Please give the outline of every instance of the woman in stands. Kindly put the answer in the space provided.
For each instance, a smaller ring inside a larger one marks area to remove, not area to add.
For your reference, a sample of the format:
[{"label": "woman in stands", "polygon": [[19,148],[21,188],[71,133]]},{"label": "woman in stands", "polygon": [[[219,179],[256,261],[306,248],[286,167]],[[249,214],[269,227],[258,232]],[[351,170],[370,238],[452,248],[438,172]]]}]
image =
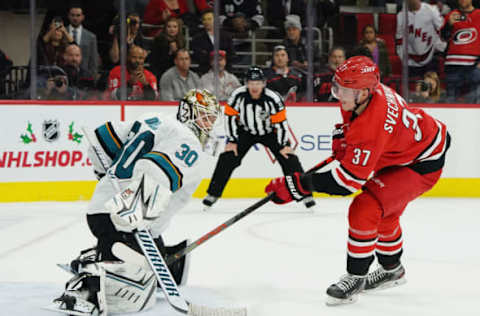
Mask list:
[{"label": "woman in stands", "polygon": [[160,33],[154,40],[149,60],[152,71],[158,79],[165,71],[174,66],[174,55],[177,50],[185,47],[186,43],[182,32],[183,24],[182,20],[174,17],[169,17],[166,22],[166,26],[163,32]]},{"label": "woman in stands", "polygon": [[386,47],[385,43],[381,38],[377,38],[377,33],[375,29],[372,25],[366,25],[362,31],[363,36],[359,44],[359,45],[367,48],[370,52],[373,60],[379,68],[382,79],[388,77],[391,73],[391,67],[389,59],[388,51]]},{"label": "woman in stands", "polygon": [[50,24],[49,28],[39,36],[37,43],[37,64],[39,65],[50,66],[55,65],[59,66],[63,65],[63,57],[66,46],[74,41],[72,37],[67,31],[61,17],[55,17]]}]

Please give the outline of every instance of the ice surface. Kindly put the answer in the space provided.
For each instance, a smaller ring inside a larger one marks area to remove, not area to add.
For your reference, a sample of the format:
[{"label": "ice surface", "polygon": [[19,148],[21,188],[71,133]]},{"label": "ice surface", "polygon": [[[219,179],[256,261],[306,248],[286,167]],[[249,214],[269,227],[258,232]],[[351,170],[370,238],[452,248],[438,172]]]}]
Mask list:
[{"label": "ice surface", "polygon": [[[188,286],[182,289],[183,293],[195,303],[216,306],[248,306],[248,315],[268,316],[353,315],[357,316],[454,315],[479,315],[478,301],[480,294],[480,256],[479,247],[480,199],[420,199],[411,203],[402,217],[402,226],[404,233],[404,251],[403,262],[407,271],[407,284],[397,288],[361,295],[357,303],[338,307],[326,307],[324,290],[345,272],[345,257],[347,224],[346,215],[350,199],[317,199],[317,206],[314,212],[309,212],[300,204],[284,206],[266,205],[210,240],[193,251]],[[0,203],[0,315],[56,315],[40,309],[60,294],[69,275],[54,264],[71,261],[81,249],[94,245],[84,217],[85,203]],[[219,201],[214,209],[207,213],[203,213],[200,200],[192,200],[185,210],[176,216],[165,236],[167,244],[177,242],[184,238],[196,239],[256,201],[248,199],[226,199]],[[155,308],[140,315],[176,315],[161,298]]]}]

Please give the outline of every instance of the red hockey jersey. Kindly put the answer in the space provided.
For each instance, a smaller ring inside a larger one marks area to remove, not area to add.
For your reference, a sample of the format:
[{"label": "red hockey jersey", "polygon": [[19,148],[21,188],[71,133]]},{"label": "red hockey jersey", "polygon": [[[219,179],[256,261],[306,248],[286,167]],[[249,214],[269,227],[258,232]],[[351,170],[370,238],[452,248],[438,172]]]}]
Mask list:
[{"label": "red hockey jersey", "polygon": [[448,24],[449,19],[451,14],[458,13],[465,17],[458,21],[451,26],[452,29],[450,38],[448,43],[448,47],[445,65],[451,65],[470,66],[475,64],[480,55],[480,9],[476,9],[469,13],[462,13],[458,10],[451,11],[445,18],[444,25]]},{"label": "red hockey jersey", "polygon": [[[112,96],[116,93],[116,90],[120,88],[121,84],[121,70],[120,66],[115,66],[110,72],[108,80],[108,95],[106,95],[106,99],[116,99]],[[146,80],[151,87],[155,91],[155,95],[159,96],[158,95],[157,79],[156,79],[155,75],[146,69],[144,69],[144,73]],[[143,84],[138,81],[133,85],[130,95],[127,96],[135,98],[143,95]],[[131,76],[127,70],[126,72],[126,78],[127,82],[129,81]]]},{"label": "red hockey jersey", "polygon": [[446,126],[426,113],[422,109],[409,107],[401,96],[387,86],[381,85],[375,91],[371,100],[365,110],[359,115],[352,119],[352,112],[341,112],[346,126],[344,133],[347,146],[345,155],[331,171],[336,182],[350,191],[354,192],[361,188],[368,178],[375,172],[387,167],[396,166],[412,165],[420,162],[439,159],[447,149],[446,134],[447,136]]}]

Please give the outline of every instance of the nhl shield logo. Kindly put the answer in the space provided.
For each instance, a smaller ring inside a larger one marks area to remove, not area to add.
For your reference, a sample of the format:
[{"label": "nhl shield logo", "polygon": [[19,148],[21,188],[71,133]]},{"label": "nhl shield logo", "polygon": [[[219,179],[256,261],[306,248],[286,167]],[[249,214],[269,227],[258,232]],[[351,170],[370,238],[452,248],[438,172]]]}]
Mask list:
[{"label": "nhl shield logo", "polygon": [[46,141],[51,142],[52,142],[58,139],[60,133],[59,128],[59,124],[58,120],[47,120],[43,122],[43,135]]}]

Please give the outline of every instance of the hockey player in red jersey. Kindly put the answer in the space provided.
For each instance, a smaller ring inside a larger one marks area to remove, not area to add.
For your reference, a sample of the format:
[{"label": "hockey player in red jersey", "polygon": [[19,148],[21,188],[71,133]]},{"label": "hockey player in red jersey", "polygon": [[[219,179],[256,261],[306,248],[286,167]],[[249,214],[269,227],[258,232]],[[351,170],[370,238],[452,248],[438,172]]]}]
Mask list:
[{"label": "hockey player in red jersey", "polygon": [[[405,282],[405,270],[400,261],[402,253],[402,232],[399,219],[408,203],[433,187],[440,177],[450,142],[450,138],[445,125],[418,108],[410,108],[401,96],[379,82],[379,71],[372,59],[356,55],[337,68],[333,81],[332,94],[340,101],[343,123],[337,124],[334,132],[332,149],[335,160],[331,170],[312,174],[296,174],[272,180],[266,188],[266,193],[275,192],[274,203],[281,204],[300,199],[313,191],[337,195],[348,195],[361,189],[361,193],[354,198],[350,206],[348,215],[349,229],[347,259],[347,274],[327,289],[327,305],[334,305],[353,302],[358,292],[399,285]],[[377,270],[367,273],[374,259],[375,254],[380,265]]]}]

